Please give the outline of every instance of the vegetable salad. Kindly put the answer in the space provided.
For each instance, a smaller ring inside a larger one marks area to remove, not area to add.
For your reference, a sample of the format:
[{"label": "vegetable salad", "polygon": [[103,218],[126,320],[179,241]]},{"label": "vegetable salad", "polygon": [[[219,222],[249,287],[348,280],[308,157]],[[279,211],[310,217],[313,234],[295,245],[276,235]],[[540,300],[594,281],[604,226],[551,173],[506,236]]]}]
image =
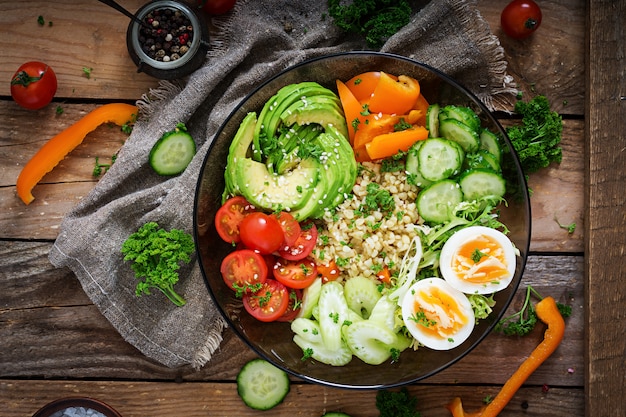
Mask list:
[{"label": "vegetable salad", "polygon": [[[405,348],[447,350],[462,344],[471,334],[476,323],[490,314],[494,305],[493,294],[507,287],[514,276],[518,252],[507,236],[507,227],[499,221],[495,208],[504,201],[506,186],[501,167],[502,151],[499,137],[481,126],[480,118],[468,107],[432,104],[421,94],[419,81],[411,77],[374,71],[357,75],[348,81],[337,80],[337,95],[308,84],[286,86],[269,101],[259,115],[249,113],[232,143],[226,173],[227,191],[215,221],[219,236],[236,248],[222,262],[221,272],[226,284],[240,297],[247,312],[261,321],[282,321],[290,323],[294,342],[303,350],[303,358],[341,367],[356,357],[370,365],[398,359]],[[243,195],[251,180],[240,173],[238,166],[252,167],[266,177],[255,183],[262,207]],[[347,148],[353,151],[341,156],[347,175],[332,171],[333,155]],[[305,209],[308,200],[297,196],[324,190],[314,210]],[[353,189],[338,192],[333,188],[349,181]],[[275,151],[277,142],[290,148],[281,154]],[[342,110],[342,119],[336,117],[337,104]],[[301,111],[296,119],[288,109]],[[273,123],[268,133],[266,120]],[[263,132],[257,139],[252,132]]]}]

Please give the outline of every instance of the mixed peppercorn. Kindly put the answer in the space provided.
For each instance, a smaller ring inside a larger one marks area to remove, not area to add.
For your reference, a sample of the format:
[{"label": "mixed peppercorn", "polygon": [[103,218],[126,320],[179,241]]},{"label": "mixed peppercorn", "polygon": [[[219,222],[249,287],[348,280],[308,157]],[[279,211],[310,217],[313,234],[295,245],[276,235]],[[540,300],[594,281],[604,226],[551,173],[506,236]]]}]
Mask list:
[{"label": "mixed peppercorn", "polygon": [[188,52],[193,40],[194,29],[189,18],[178,10],[167,8],[156,9],[147,14],[143,19],[146,25],[140,28],[139,41],[144,53],[154,60],[165,62],[173,61],[178,59]]}]

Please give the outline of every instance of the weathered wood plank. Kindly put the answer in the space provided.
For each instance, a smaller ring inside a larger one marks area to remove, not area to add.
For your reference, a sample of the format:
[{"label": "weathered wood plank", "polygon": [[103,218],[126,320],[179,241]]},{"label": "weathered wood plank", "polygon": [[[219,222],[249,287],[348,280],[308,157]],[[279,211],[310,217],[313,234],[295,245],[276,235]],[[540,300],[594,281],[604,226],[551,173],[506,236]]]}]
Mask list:
[{"label": "weathered wood plank", "polygon": [[538,93],[546,95],[552,104],[554,110],[562,114],[581,115],[585,105],[585,92],[583,88],[584,69],[585,0],[565,0],[543,1],[539,4],[542,10],[542,22],[538,30],[529,38],[521,41],[509,38],[501,31],[500,16],[502,9],[507,3],[479,0],[478,8],[490,25],[492,32],[500,39],[508,64],[508,71],[514,78],[525,99]]},{"label": "weathered wood plank", "polygon": [[[189,368],[169,369],[152,362],[125,342],[87,298],[73,274],[65,269],[54,269],[46,259],[51,244],[34,242],[0,242],[0,263],[4,266],[0,274],[0,282],[4,290],[3,304],[0,308],[0,351],[4,352],[0,359],[0,377],[91,378],[102,378],[186,380],[233,380],[243,363],[256,356],[229,330],[225,332],[225,340],[211,362],[203,369],[197,372]],[[529,383],[565,386],[583,386],[583,307],[582,278],[583,260],[581,256],[531,256],[524,277],[516,302],[511,306],[511,311],[520,307],[524,285],[533,285],[541,293],[573,306],[574,314],[569,318],[565,342],[550,360],[535,373]],[[538,327],[533,334],[523,338],[513,338],[492,334],[468,356],[449,369],[429,379],[433,383],[503,383],[516,366],[538,343],[542,330]],[[515,357],[511,356],[511,352],[519,352]]]},{"label": "weathered wood plank", "polygon": [[[109,404],[125,417],[146,416],[156,417],[173,415],[193,417],[198,416],[258,416],[259,412],[247,408],[238,396],[235,383],[99,382],[73,381],[36,381],[9,380],[0,382],[0,401],[4,404],[3,417],[20,417],[31,415],[46,403],[58,398],[81,396],[96,398]],[[338,411],[361,417],[375,417],[379,415],[376,405],[376,392],[333,389],[310,384],[292,384],[291,389],[284,402],[270,411],[271,415],[278,417],[307,416],[322,416],[325,412]],[[528,416],[575,417],[583,416],[584,393],[582,389],[551,388],[546,392],[540,387],[525,387],[520,390],[505,409],[506,417]],[[497,393],[497,387],[481,386],[437,386],[419,384],[408,387],[409,393],[417,398],[417,409],[423,416],[438,417],[447,417],[451,414],[443,407],[455,396],[460,396],[467,411],[476,411],[482,404],[482,400]]]},{"label": "weathered wood plank", "polygon": [[[69,0],[51,2],[29,1],[28,8],[19,3],[2,0],[0,4],[0,21],[4,29],[5,41],[1,47],[3,59],[0,75],[4,80],[9,80],[25,59],[42,61],[54,68],[58,81],[58,89],[54,103],[62,104],[65,99],[88,98],[135,99],[159,84],[157,80],[137,71],[126,50],[126,35],[129,19],[113,9],[96,1],[86,6],[82,3]],[[128,10],[135,11],[146,2],[139,0],[124,1],[124,5]],[[9,95],[9,83],[1,83],[0,95]],[[38,16],[42,16],[47,24],[42,26],[38,24]],[[92,68],[89,79],[82,68]]]},{"label": "weathered wood plank", "polygon": [[[58,116],[52,107],[42,112],[42,122],[31,121],[24,126],[23,121],[28,119],[26,110],[11,111],[11,103],[0,101],[0,119],[7,120],[0,128],[0,233],[2,238],[29,239],[54,239],[58,233],[58,227],[64,214],[94,187],[98,179],[92,176],[96,156],[104,162],[119,150],[127,136],[116,126],[103,125],[93,132],[34,188],[33,193],[36,199],[27,207],[16,197],[14,185],[21,169],[35,152],[51,137],[81,117],[96,106],[92,104],[65,104],[63,114]],[[552,166],[530,176],[530,186],[534,191],[531,201],[534,220],[531,251],[546,251],[583,252],[583,235],[581,227],[573,235],[558,226],[555,215],[562,224],[576,223],[582,225],[583,209],[584,159],[581,150],[584,146],[583,122],[576,120],[565,120],[562,144],[564,158],[561,164]],[[512,122],[503,120],[505,126]]]},{"label": "weathered wood plank", "polygon": [[[64,99],[105,98],[134,100],[158,85],[156,80],[144,74],[138,74],[126,50],[125,37],[128,19],[105,5],[96,2],[88,8],[69,0],[51,2],[29,1],[29,7],[21,7],[20,3],[2,0],[0,6],[3,11],[0,21],[5,29],[2,47],[3,64],[0,68],[0,79],[9,80],[27,55],[29,60],[41,60],[52,66],[57,73],[59,84],[56,102],[62,103]],[[509,39],[501,33],[499,21],[502,3],[481,0],[477,5],[505,49],[510,71],[524,93],[529,94],[532,90],[547,94],[560,113],[582,115],[584,107],[583,76],[584,11],[583,0],[556,0],[542,3],[543,15],[542,27],[531,39],[520,42]],[[127,9],[134,11],[144,4],[144,0],[128,0],[123,3]],[[53,21],[53,26],[40,26],[36,20],[40,14],[48,22]],[[0,95],[9,96],[8,82],[0,85]],[[93,68],[91,78],[87,78],[83,72],[82,67]]]},{"label": "weathered wood plank", "polygon": [[623,331],[616,331],[616,324],[624,323],[626,313],[623,307],[626,303],[626,285],[624,279],[626,268],[624,257],[626,250],[626,197],[623,184],[626,180],[626,81],[624,77],[624,46],[626,42],[626,31],[623,24],[626,13],[626,2],[588,1],[588,41],[586,55],[587,68],[586,81],[587,102],[585,117],[587,121],[586,138],[586,154],[588,161],[586,168],[585,220],[586,224],[585,252],[587,256],[585,292],[588,309],[586,326],[587,330],[586,349],[587,364],[586,375],[587,392],[586,403],[587,415],[626,415],[626,379],[626,340],[623,336]]}]

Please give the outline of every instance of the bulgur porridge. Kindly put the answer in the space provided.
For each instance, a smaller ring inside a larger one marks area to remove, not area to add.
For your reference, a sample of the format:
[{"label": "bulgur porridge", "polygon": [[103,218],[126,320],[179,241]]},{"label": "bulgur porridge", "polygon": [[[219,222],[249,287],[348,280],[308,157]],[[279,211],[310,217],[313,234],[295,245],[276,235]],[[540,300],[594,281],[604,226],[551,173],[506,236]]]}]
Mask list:
[{"label": "bulgur porridge", "polygon": [[[324,264],[334,258],[341,273],[339,279],[343,280],[359,276],[375,278],[385,266],[393,273],[399,267],[405,253],[409,250],[412,241],[418,234],[417,225],[423,223],[418,213],[415,201],[419,190],[417,186],[408,183],[406,172],[402,170],[391,172],[381,172],[381,164],[363,162],[350,196],[334,210],[325,214],[322,225],[319,229],[318,245],[311,255],[317,263]],[[393,199],[393,203],[383,209],[380,206],[370,211],[362,209],[368,206],[367,197],[372,195],[368,190],[369,184],[377,184],[374,189],[385,192]]]}]

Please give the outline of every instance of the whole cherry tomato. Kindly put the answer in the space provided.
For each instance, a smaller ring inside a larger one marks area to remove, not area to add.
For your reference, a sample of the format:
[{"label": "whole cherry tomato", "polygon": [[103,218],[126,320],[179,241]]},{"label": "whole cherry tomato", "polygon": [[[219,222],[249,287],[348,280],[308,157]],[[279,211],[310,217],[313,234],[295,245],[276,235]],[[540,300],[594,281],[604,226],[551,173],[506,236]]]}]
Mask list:
[{"label": "whole cherry tomato", "polygon": [[235,6],[236,0],[198,0],[198,4],[201,9],[205,12],[212,15],[218,15],[223,14],[229,11]]},{"label": "whole cherry tomato", "polygon": [[501,14],[501,25],[504,32],[510,37],[516,39],[522,39],[526,38],[536,31],[540,25],[542,18],[541,8],[532,0],[512,0],[503,10]]},{"label": "whole cherry tomato", "polygon": [[41,109],[50,103],[57,91],[57,79],[55,74],[51,67],[44,63],[35,61],[31,61],[21,65],[11,79],[11,94],[15,102],[22,107],[32,110]]},{"label": "whole cherry tomato", "polygon": [[241,241],[247,248],[255,250],[262,254],[270,254],[280,248],[284,240],[284,234],[281,225],[275,216],[270,215],[260,212],[253,212],[244,217],[239,226]]}]

